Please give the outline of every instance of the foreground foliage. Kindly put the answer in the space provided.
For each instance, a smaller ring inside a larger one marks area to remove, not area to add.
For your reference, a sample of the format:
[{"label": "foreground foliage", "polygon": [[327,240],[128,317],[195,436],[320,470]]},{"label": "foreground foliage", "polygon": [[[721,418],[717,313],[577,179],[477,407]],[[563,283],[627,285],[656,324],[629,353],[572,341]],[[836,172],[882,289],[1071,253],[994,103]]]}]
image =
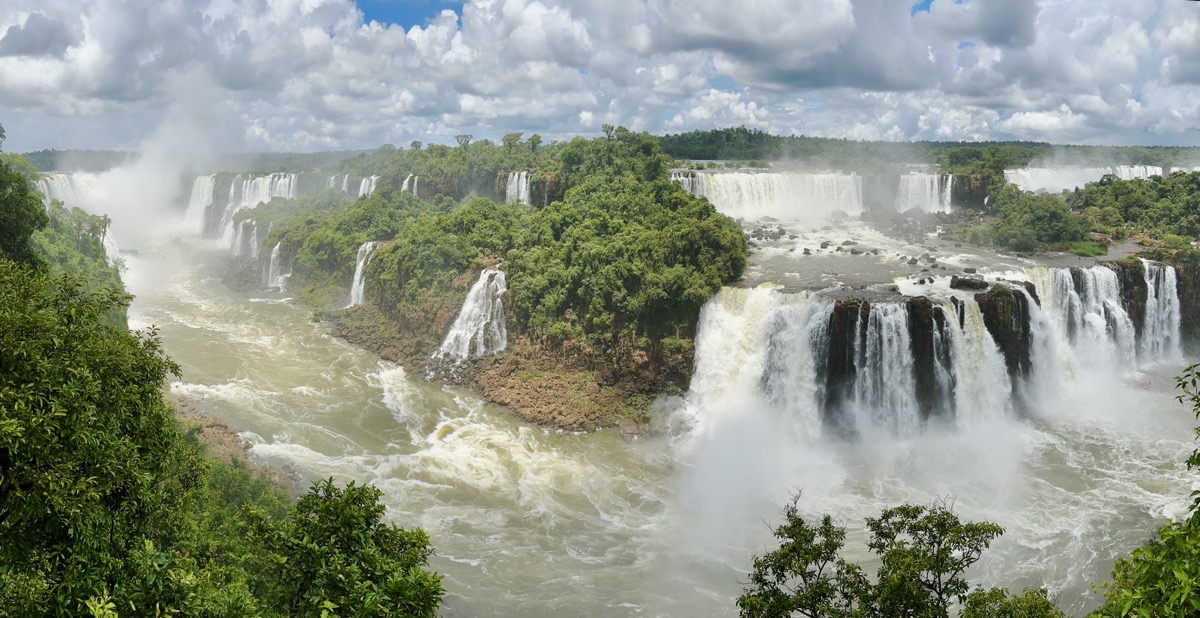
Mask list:
[{"label": "foreground foliage", "polygon": [[935,504],[929,507],[906,505],[886,509],[876,518],[868,518],[866,523],[870,536],[868,547],[882,562],[873,582],[861,568],[839,557],[847,536],[844,528],[835,525],[830,515],[824,515],[816,525],[807,522],[798,512],[798,496],[784,508],[784,522],[773,531],[781,546],[754,560],[750,580],[737,604],[744,618],[821,617],[881,617],[908,616],[934,618],[948,617],[954,607],[960,607],[963,618],[1019,616],[1029,618],[1062,616],[1043,590],[1028,590],[1016,597],[1000,589],[970,588],[963,574],[1004,529],[989,522],[962,522],[945,504]]}]

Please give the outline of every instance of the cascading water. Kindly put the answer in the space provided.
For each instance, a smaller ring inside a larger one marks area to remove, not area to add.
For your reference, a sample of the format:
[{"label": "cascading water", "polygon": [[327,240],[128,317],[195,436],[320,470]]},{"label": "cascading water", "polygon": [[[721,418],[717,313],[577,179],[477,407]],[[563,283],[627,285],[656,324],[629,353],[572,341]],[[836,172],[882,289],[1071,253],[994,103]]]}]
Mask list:
[{"label": "cascading water", "polygon": [[1173,267],[1142,259],[1147,289],[1147,296],[1140,351],[1142,359],[1147,362],[1168,362],[1177,363],[1181,360],[1180,331],[1181,312],[1177,289],[1176,272]]},{"label": "cascading water", "polygon": [[365,270],[374,249],[378,245],[378,241],[370,241],[361,245],[357,252],[356,265],[351,290],[351,297],[347,308],[362,305],[365,301]]},{"label": "cascading water", "polygon": [[951,174],[911,173],[900,176],[896,194],[895,207],[896,212],[907,212],[915,209],[927,213],[934,213],[938,212],[947,213],[951,212],[951,189],[953,185],[953,178]]},{"label": "cascading water", "polygon": [[272,249],[264,276],[263,284],[267,287],[283,291],[287,280],[291,275],[290,268],[285,273],[281,251],[281,243],[277,243]]},{"label": "cascading water", "polygon": [[374,175],[363,178],[359,186],[358,197],[364,197],[374,193],[377,187],[377,184],[380,177],[376,175]]},{"label": "cascading water", "polygon": [[459,314],[441,346],[434,356],[460,362],[469,358],[493,355],[505,349],[507,345],[507,333],[502,296],[507,290],[505,273],[496,267],[483,269],[480,277],[470,290]]},{"label": "cascading water", "polygon": [[1089,268],[1061,269],[1036,268],[1029,271],[1028,276],[1038,289],[1044,309],[1059,341],[1074,349],[1074,359],[1094,368],[1116,368],[1123,371],[1137,370],[1137,351],[1136,332],[1132,321],[1126,311],[1118,277],[1115,271],[1107,266],[1098,265]]},{"label": "cascading water", "polygon": [[1109,167],[1070,167],[1013,169],[1004,171],[1005,181],[1027,191],[1042,191],[1050,193],[1057,193],[1083,186],[1088,183],[1100,180],[1103,176],[1111,174],[1123,180],[1145,179],[1151,176],[1163,174],[1163,168],[1155,166],[1113,166]]},{"label": "cascading water", "polygon": [[216,175],[209,175],[199,176],[194,179],[185,216],[186,226],[198,234],[203,233],[207,214],[214,205],[215,201]]},{"label": "cascading water", "polygon": [[[860,431],[867,430],[874,434],[908,437],[916,434],[921,424],[916,392],[914,355],[910,335],[908,307],[901,303],[872,303],[867,319],[865,337],[855,337],[859,372],[855,385],[856,422]],[[861,320],[857,328],[862,328]]]},{"label": "cascading water", "polygon": [[249,176],[237,175],[230,186],[229,199],[222,213],[220,221],[216,227],[216,233],[223,243],[232,248],[237,231],[234,224],[234,216],[242,209],[253,208],[260,203],[268,202],[277,197],[292,199],[296,197],[298,175],[293,173],[274,173],[263,176]]},{"label": "cascading water", "polygon": [[401,188],[401,192],[407,192],[416,195],[418,194],[418,188],[419,178],[415,175],[410,173],[403,182]]},{"label": "cascading water", "polygon": [[862,178],[856,175],[840,173],[760,173],[738,172],[698,172],[693,173],[690,190],[694,195],[706,197],[725,215],[746,220],[755,220],[767,217],[784,220],[825,219],[839,212],[855,217],[863,211]]},{"label": "cascading water", "polygon": [[531,200],[530,193],[529,172],[522,171],[509,173],[506,186],[506,202],[515,204],[528,205]]}]

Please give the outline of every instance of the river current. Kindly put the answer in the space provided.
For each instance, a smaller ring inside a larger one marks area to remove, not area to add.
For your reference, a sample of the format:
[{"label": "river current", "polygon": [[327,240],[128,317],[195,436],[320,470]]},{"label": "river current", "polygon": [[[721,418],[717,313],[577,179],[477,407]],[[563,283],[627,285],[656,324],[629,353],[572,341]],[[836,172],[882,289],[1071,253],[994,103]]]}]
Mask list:
[{"label": "river current", "polygon": [[658,403],[663,412],[685,420],[675,435],[625,441],[614,431],[572,434],[523,423],[469,391],[412,378],[401,368],[335,338],[285,293],[236,293],[219,282],[229,250],[209,241],[179,239],[148,244],[128,259],[132,327],[154,326],[184,374],[170,388],[206,414],[222,417],[252,445],[251,456],[293,471],[307,482],[330,476],[379,486],[393,522],[426,529],[437,552],[431,563],[446,579],[445,616],[669,616],[736,615],[735,603],[753,556],[773,548],[770,530],[788,497],[799,490],[804,514],[829,512],[850,529],[848,555],[869,565],[862,520],[893,504],[949,499],[964,518],[996,521],[1007,530],[970,574],[977,583],[1014,588],[1046,585],[1070,614],[1098,604],[1090,584],[1107,578],[1113,559],[1147,540],[1164,517],[1183,515],[1193,480],[1182,464],[1190,449],[1191,412],[1175,401],[1172,376],[1183,366],[1144,367],[1137,381],[1080,371],[1035,419],[1001,419],[962,430],[931,427],[913,438],[815,439],[794,421],[750,400],[727,399],[706,409],[678,399]]}]

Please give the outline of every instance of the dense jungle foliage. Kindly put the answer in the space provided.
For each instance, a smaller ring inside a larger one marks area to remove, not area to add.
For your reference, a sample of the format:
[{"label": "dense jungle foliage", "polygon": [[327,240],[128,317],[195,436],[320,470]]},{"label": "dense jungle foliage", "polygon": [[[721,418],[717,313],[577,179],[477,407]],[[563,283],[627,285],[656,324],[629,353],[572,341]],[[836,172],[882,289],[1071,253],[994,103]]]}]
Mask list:
[{"label": "dense jungle foliage", "polygon": [[[385,187],[343,209],[323,206],[328,196],[299,200],[292,205],[279,200],[237,215],[274,225],[265,246],[281,243],[281,253],[293,257],[293,277],[303,285],[308,300],[344,303],[359,245],[367,241],[391,241],[375,251],[367,272],[371,302],[399,302],[444,286],[464,272],[480,268],[485,261],[504,260],[512,297],[509,326],[555,340],[582,337],[604,346],[623,337],[650,343],[686,332],[695,323],[701,306],[723,283],[736,279],[746,266],[747,246],[739,227],[705,200],[693,197],[669,180],[670,158],[663,154],[652,136],[609,127],[606,137],[590,140],[581,138],[553,147],[554,155],[541,158],[542,149],[514,137],[501,147],[464,140],[455,150],[460,164],[510,152],[514,156],[482,167],[489,182],[522,165],[545,165],[548,180],[565,191],[562,198],[543,207],[496,203],[489,199],[469,197],[459,203],[445,196],[428,201]],[[375,152],[375,165],[385,161],[393,179],[404,180],[409,164],[436,165],[441,156],[435,147],[415,151]],[[363,175],[381,168],[355,170]]]},{"label": "dense jungle foliage", "polygon": [[439,576],[428,571],[429,540],[421,529],[407,530],[385,522],[376,488],[318,483],[294,505],[281,489],[254,475],[240,462],[209,462],[194,432],[181,428],[163,387],[180,369],[164,353],[154,330],[131,333],[123,324],[128,301],[115,268],[107,263],[102,240],[108,220],[51,204],[48,211],[26,175],[0,160],[0,616],[146,615],[225,616],[434,616],[443,594]]},{"label": "dense jungle foliage", "polygon": [[816,167],[863,171],[876,171],[888,165],[908,166],[917,163],[936,165],[944,172],[968,175],[975,174],[994,175],[1008,169],[1027,167],[1034,163],[1056,161],[1063,165],[1148,165],[1165,166],[1189,164],[1200,159],[1200,149],[1171,147],[1064,146],[1038,142],[877,142],[802,136],[780,136],[744,127],[739,127],[665,135],[658,138],[664,152],[678,159],[703,160],[759,160],[792,162]]}]

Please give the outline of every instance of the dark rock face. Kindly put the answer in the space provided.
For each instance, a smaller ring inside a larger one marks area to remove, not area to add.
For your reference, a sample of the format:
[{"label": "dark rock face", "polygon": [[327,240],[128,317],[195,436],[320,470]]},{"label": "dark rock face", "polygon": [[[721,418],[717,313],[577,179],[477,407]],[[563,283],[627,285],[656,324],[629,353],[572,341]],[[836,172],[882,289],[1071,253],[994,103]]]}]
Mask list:
[{"label": "dark rock face", "polygon": [[988,288],[989,284],[981,278],[973,277],[961,277],[955,274],[951,279],[950,287],[953,289],[968,290],[984,290]]},{"label": "dark rock face", "polygon": [[1103,262],[1103,265],[1115,271],[1119,279],[1123,307],[1133,324],[1138,339],[1142,338],[1146,313],[1146,303],[1148,288],[1145,278],[1145,266],[1141,261],[1135,258],[1127,258],[1122,260],[1110,262]]},{"label": "dark rock face", "polygon": [[1181,323],[1181,336],[1184,344],[1189,352],[1193,352],[1200,347],[1200,263],[1179,260],[1170,262],[1176,268],[1177,280],[1177,290],[1180,303]]},{"label": "dark rock face", "polygon": [[987,292],[974,295],[984,319],[985,326],[1002,353],[1013,387],[1014,400],[1020,405],[1028,405],[1023,400],[1022,390],[1018,386],[1029,377],[1032,365],[1031,353],[1032,335],[1028,295],[1002,284],[996,284]]},{"label": "dark rock face", "polygon": [[[916,393],[922,417],[926,420],[938,406],[940,393],[937,387],[935,364],[937,360],[934,346],[935,328],[934,306],[927,297],[913,297],[907,303],[911,343],[914,361],[914,376],[916,384]],[[941,324],[944,326],[944,315]]]},{"label": "dark rock face", "polygon": [[845,409],[846,403],[853,399],[857,374],[856,350],[861,347],[861,341],[865,336],[865,323],[870,310],[870,303],[855,298],[836,301],[830,317],[828,360],[825,372],[825,395],[823,409],[823,418],[825,425],[844,435],[852,433],[851,416]]},{"label": "dark rock face", "polygon": [[977,208],[984,207],[984,201],[988,194],[988,186],[985,178],[980,175],[965,176],[955,175],[952,180],[951,191],[952,204]]}]

